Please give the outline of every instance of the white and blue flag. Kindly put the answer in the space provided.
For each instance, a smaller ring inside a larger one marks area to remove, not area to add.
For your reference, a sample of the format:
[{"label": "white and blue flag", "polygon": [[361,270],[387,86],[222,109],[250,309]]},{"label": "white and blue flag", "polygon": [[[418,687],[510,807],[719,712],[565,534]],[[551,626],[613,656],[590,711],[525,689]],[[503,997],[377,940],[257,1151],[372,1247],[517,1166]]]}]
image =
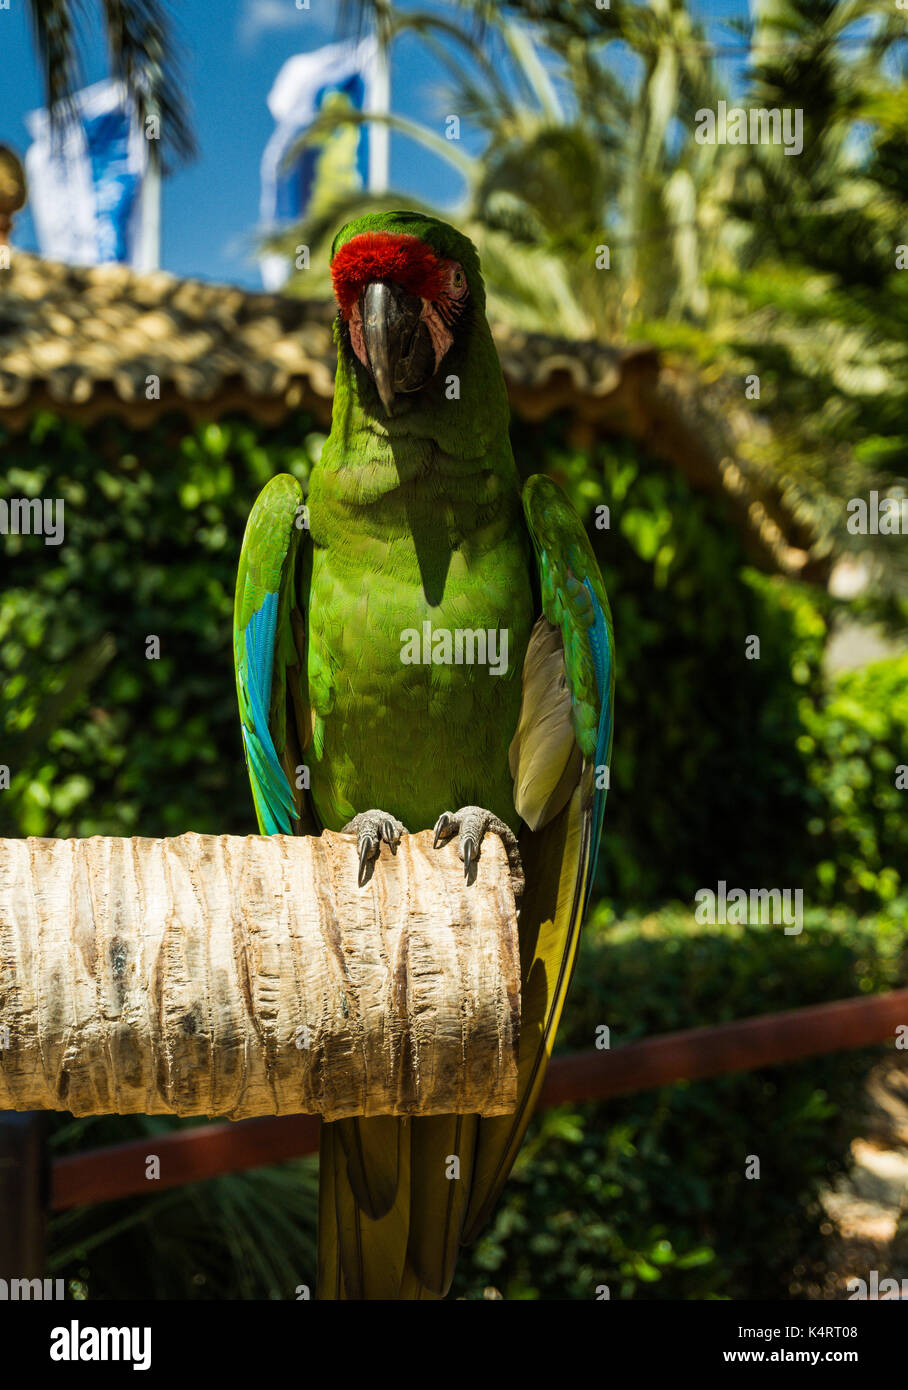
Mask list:
[{"label": "white and blue flag", "polygon": [[45,108],[27,114],[26,123],[33,140],[26,156],[29,201],[42,255],[77,266],[121,261],[142,270],[155,267],[157,252],[149,243],[155,232],[154,218],[149,218],[147,200],[156,197],[156,180],[149,180],[148,145],[122,83],[105,80],[74,94],[70,114],[64,117],[58,133],[51,135],[50,114]]},{"label": "white and blue flag", "polygon": [[[387,93],[377,38],[370,36],[357,40],[337,43],[289,59],[279,72],[267,100],[276,125],[262,157],[261,225],[264,233],[271,236],[300,221],[310,203],[323,146],[310,145],[288,160],[288,154],[330,100],[341,100],[354,110],[373,113],[386,109]],[[347,128],[355,142],[353,178],[359,188],[378,188],[386,178],[387,130],[362,125]],[[278,291],[290,274],[290,262],[276,253],[267,253],[259,258],[264,287]]]}]

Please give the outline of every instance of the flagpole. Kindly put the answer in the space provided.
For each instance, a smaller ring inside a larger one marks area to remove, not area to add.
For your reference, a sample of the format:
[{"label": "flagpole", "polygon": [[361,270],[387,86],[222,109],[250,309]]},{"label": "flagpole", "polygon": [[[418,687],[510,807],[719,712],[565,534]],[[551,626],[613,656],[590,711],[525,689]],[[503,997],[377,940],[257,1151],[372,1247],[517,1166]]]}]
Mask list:
[{"label": "flagpole", "polygon": [[[370,108],[370,114],[386,116],[390,111],[390,12],[383,5],[377,16],[377,53]],[[389,180],[390,132],[388,124],[375,122],[369,126],[369,191],[373,193],[383,193],[387,191]]]},{"label": "flagpole", "polygon": [[160,228],[161,180],[160,167],[150,162],[143,180],[141,216],[141,251],[139,269],[143,271],[153,271],[160,268]]},{"label": "flagpole", "polygon": [[[138,269],[144,272],[157,270],[160,266],[161,214],[161,169],[160,158],[153,158],[149,148],[147,155],[146,167],[142,183],[141,203],[140,252]],[[147,114],[156,116],[156,112],[152,107]],[[146,134],[146,144],[150,143]]]}]

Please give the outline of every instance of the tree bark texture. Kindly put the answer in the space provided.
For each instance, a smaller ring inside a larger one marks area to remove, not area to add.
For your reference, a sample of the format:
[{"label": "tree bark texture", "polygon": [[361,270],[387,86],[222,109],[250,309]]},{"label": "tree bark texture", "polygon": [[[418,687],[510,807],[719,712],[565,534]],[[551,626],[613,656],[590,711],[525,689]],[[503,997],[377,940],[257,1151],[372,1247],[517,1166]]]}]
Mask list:
[{"label": "tree bark texture", "polygon": [[59,1109],[77,1114],[137,1113],[245,1117],[311,1112],[328,1119],[375,1114],[508,1113],[516,1103],[516,1054],[520,1000],[520,963],[515,906],[504,849],[493,834],[484,839],[476,882],[468,885],[454,844],[433,850],[431,831],[404,837],[395,856],[384,844],[371,880],[359,889],[355,837],[327,832],[319,837],[185,835],[171,839],[1,840],[0,845],[0,1110]]}]

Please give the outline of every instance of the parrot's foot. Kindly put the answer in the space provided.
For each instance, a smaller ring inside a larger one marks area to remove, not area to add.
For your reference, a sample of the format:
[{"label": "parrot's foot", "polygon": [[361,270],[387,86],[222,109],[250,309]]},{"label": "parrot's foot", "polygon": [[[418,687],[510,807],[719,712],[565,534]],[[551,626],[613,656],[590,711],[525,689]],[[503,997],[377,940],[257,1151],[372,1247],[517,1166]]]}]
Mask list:
[{"label": "parrot's foot", "polygon": [[390,846],[392,853],[396,853],[402,835],[408,833],[407,829],[398,819],[376,808],[357,815],[343,827],[342,833],[356,834],[358,839],[359,867],[358,883],[362,888],[369,880],[383,840]]},{"label": "parrot's foot", "polygon": [[525,884],[517,840],[509,826],[487,810],[476,806],[466,806],[454,813],[443,812],[436,823],[434,845],[438,846],[449,841],[455,833],[459,833],[458,853],[464,864],[465,876],[468,883],[472,884],[476,878],[476,862],[479,858],[482,839],[487,832],[492,832],[502,840],[508,857],[512,888],[515,899],[519,905]]}]

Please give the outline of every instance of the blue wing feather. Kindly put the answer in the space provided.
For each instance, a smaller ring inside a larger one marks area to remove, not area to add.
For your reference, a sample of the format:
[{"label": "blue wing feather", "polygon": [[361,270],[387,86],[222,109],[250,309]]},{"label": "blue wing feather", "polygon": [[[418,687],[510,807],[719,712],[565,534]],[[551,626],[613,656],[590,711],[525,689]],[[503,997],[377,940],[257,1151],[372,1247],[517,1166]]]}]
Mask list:
[{"label": "blue wing feather", "polygon": [[243,724],[243,737],[266,833],[292,833],[292,820],[296,815],[292,791],[277,754],[268,722],[274,659],[274,648],[279,595],[269,592],[258,610],[251,617],[243,635],[245,659],[240,668],[240,676],[247,699],[252,728]]},{"label": "blue wing feather", "polygon": [[300,658],[293,645],[291,612],[296,604],[295,567],[301,533],[294,522],[302,494],[299,483],[289,475],[278,475],[265,486],[255,503],[247,525],[238,571],[234,621],[234,655],[244,748],[260,831],[264,834],[290,834],[299,828],[304,810],[289,781],[281,758],[287,759],[285,719],[293,714],[285,711],[288,671],[294,670],[292,680],[300,679],[296,666]]}]

